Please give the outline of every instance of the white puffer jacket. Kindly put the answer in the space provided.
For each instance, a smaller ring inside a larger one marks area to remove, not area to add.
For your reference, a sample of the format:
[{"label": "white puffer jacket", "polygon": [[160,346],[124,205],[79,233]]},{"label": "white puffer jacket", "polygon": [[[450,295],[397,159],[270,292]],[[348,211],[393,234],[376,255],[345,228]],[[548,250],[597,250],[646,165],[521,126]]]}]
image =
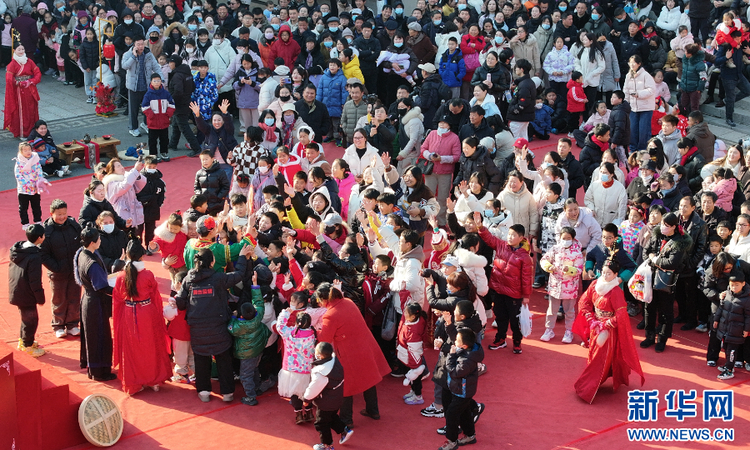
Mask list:
[{"label": "white puffer jacket", "polygon": [[601,181],[593,182],[585,194],[585,205],[592,211],[597,222],[602,227],[609,223],[613,223],[618,226],[627,217],[627,192],[623,184],[615,180],[610,188],[605,188]]},{"label": "white puffer jacket", "polygon": [[679,6],[675,5],[670,11],[667,6],[663,6],[656,23],[657,28],[667,31],[677,32],[677,30],[680,24],[680,18],[681,14]]},{"label": "white puffer jacket", "polygon": [[[209,71],[215,75],[217,80],[221,80],[230,65],[236,56],[236,52],[228,39],[224,39],[220,45],[211,45],[206,52],[205,59],[209,65]],[[219,89],[219,93],[224,93],[233,90],[232,83],[227,83]]]},{"label": "white puffer jacket", "polygon": [[653,111],[655,108],[655,96],[656,88],[654,79],[642,66],[633,77],[632,71],[628,71],[623,87],[623,91],[626,95],[626,98],[630,103],[631,108],[633,112],[642,112]]},{"label": "white puffer jacket", "polygon": [[457,248],[454,253],[463,271],[467,274],[477,290],[477,294],[482,296],[486,295],[489,289],[488,282],[484,268],[487,266],[487,259],[483,256],[462,248]]},{"label": "white puffer jacket", "polygon": [[590,61],[590,53],[593,49],[590,47],[584,49],[579,58],[577,53],[573,55],[575,59],[575,70],[579,72],[583,75],[583,87],[598,87],[600,83],[600,78],[602,74],[606,69],[606,65],[603,53],[597,52],[593,62]]}]

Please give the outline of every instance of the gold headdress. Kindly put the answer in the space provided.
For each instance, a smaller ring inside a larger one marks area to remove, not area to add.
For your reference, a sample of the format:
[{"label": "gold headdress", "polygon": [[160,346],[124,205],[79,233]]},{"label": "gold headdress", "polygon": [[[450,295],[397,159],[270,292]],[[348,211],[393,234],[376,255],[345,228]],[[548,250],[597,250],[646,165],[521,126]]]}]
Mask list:
[{"label": "gold headdress", "polygon": [[15,51],[16,47],[22,45],[20,34],[18,30],[14,28],[11,29],[12,43],[12,51]]}]

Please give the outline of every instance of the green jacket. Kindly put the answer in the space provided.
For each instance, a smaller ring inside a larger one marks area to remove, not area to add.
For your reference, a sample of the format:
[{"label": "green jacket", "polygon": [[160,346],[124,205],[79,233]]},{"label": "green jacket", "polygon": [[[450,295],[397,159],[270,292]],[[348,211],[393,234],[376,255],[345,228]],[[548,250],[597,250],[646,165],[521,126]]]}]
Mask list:
[{"label": "green jacket", "polygon": [[704,51],[700,51],[695,56],[688,58],[687,56],[682,58],[683,66],[683,76],[679,84],[680,89],[686,92],[704,91],[705,86],[705,81],[700,78],[705,77],[707,69],[704,60]]},{"label": "green jacket", "polygon": [[247,359],[259,356],[261,355],[271,334],[270,330],[262,321],[264,316],[265,308],[259,286],[252,286],[252,302],[256,309],[257,313],[255,317],[251,320],[234,317],[230,320],[228,328],[230,333],[234,338],[234,357],[238,359]]},{"label": "green jacket", "polygon": [[252,243],[248,237],[244,237],[239,243],[234,243],[226,245],[212,241],[201,239],[190,239],[187,243],[184,250],[183,255],[187,269],[189,270],[193,269],[193,261],[194,255],[204,248],[209,248],[214,256],[214,265],[213,270],[216,272],[225,272],[229,261],[236,262],[239,256],[240,251],[244,246]]}]

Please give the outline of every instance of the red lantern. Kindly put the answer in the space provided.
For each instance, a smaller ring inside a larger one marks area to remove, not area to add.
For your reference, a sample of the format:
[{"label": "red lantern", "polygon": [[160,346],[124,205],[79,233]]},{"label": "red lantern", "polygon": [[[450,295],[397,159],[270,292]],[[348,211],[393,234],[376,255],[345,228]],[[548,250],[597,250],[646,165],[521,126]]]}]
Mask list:
[{"label": "red lantern", "polygon": [[115,56],[115,46],[112,44],[105,44],[102,49],[102,53],[104,58],[107,59],[113,59]]}]

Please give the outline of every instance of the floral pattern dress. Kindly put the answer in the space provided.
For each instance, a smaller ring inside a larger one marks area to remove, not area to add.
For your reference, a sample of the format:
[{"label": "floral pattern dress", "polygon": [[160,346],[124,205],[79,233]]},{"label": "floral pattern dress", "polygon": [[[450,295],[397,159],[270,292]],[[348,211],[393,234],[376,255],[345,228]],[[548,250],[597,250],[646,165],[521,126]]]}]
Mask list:
[{"label": "floral pattern dress", "polygon": [[310,382],[310,375],[315,352],[316,336],[314,329],[297,329],[289,324],[290,310],[282,310],[279,315],[276,323],[278,334],[282,338],[284,346],[284,354],[282,360],[282,368],[279,373],[278,380],[278,394],[284,398],[291,398],[294,394],[301,398]]}]

